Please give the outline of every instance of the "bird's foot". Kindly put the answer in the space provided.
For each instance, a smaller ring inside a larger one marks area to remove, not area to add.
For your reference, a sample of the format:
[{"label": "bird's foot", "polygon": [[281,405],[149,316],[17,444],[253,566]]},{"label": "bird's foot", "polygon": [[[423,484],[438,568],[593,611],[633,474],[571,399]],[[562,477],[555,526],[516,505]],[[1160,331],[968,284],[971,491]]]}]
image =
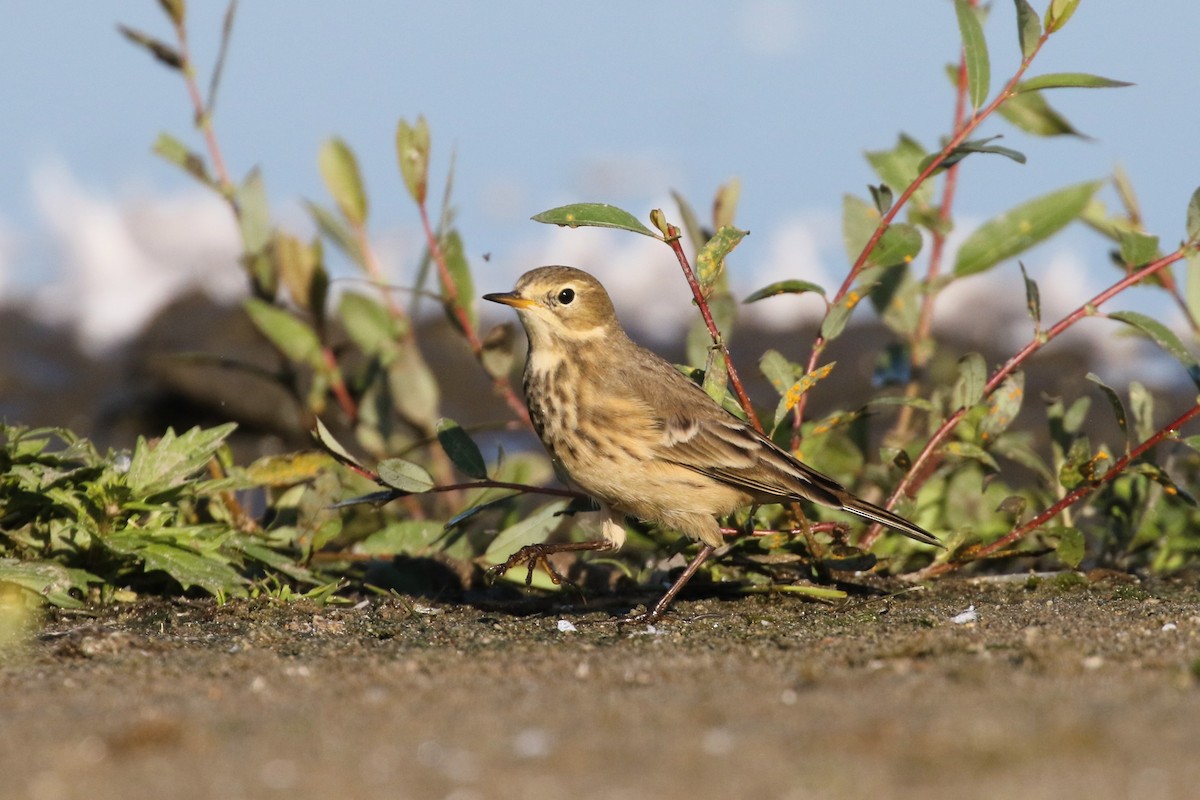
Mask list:
[{"label": "bird's foot", "polygon": [[545,571],[555,585],[566,584],[573,587],[575,584],[557,570],[548,557],[554,553],[610,549],[611,545],[604,539],[584,542],[554,543],[537,543],[524,546],[511,555],[507,560],[486,570],[485,577],[488,583],[493,582],[518,565],[526,564],[528,569],[525,581],[527,586],[531,585],[534,571],[539,566]]}]

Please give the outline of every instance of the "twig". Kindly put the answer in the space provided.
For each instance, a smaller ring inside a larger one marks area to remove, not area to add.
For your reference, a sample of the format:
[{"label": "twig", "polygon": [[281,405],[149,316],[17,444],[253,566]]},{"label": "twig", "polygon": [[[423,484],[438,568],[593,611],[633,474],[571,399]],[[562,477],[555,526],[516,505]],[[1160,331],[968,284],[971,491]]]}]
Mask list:
[{"label": "twig", "polygon": [[181,70],[194,111],[194,124],[201,130],[223,197],[237,210],[235,196],[235,187],[229,176],[218,140],[212,122],[211,110],[205,103],[196,80],[196,70],[190,54],[185,19],[181,15],[179,20],[172,23],[176,33],[182,65]]},{"label": "twig", "polygon": [[715,346],[720,348],[726,364],[728,377],[740,404],[751,424],[762,434],[763,429],[733,362],[722,335],[714,321],[707,301],[702,291],[693,269],[682,247],[680,229],[667,223],[665,240],[675,254]]},{"label": "twig", "polygon": [[[426,204],[423,200],[418,203],[419,213],[430,254],[437,268],[440,282],[445,293],[446,301],[476,360],[482,364],[483,346],[475,327],[461,302],[458,288],[453,279],[438,237],[431,224]],[[532,424],[527,407],[517,395],[509,380],[505,377],[492,375],[492,379],[494,388],[517,418],[532,429]]]},{"label": "twig", "polygon": [[[947,168],[942,188],[942,199],[938,209],[938,219],[942,223],[931,231],[931,250],[924,284],[926,290],[922,299],[918,320],[910,340],[910,348],[912,363],[912,373],[905,390],[905,395],[910,398],[915,397],[919,390],[921,373],[932,354],[932,348],[924,345],[930,340],[935,302],[937,295],[933,288],[941,271],[947,237],[943,231],[948,228],[956,192],[959,162]],[[968,80],[965,58],[960,58],[953,125],[952,129],[957,132],[964,123],[968,89]],[[906,437],[915,414],[915,407],[905,404],[900,410],[892,432],[894,437]],[[795,427],[794,436],[799,438],[799,428]]]},{"label": "twig", "polygon": [[[974,114],[959,129],[900,195],[883,216],[837,292],[827,307],[831,308],[844,298],[867,263],[870,255],[898,213],[907,203],[919,187],[940,169],[945,161],[957,147],[963,143],[971,133],[1001,105],[1016,93],[1016,87],[1032,62],[1044,45],[1052,31],[1044,31],[1029,55],[1025,57],[1014,74],[991,103]],[[828,342],[818,333],[806,369],[809,374],[816,370],[820,356]],[[801,397],[796,418],[802,422],[807,395]]]}]

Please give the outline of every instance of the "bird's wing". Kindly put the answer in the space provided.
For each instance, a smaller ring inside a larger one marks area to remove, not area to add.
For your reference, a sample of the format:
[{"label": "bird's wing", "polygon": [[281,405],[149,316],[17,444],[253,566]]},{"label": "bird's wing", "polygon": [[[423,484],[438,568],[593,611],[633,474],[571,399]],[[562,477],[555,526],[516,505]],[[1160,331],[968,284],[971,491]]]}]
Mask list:
[{"label": "bird's wing", "polygon": [[[916,540],[941,547],[940,542],[930,533],[892,512],[856,497],[831,478],[805,465],[771,440],[714,403],[702,389],[667,362],[654,356],[650,363],[642,362],[642,380],[624,383],[620,388],[635,395],[643,412],[638,421],[658,437],[650,452],[651,457],[682,466],[747,493],[761,501],[778,502],[802,498],[831,507],[842,509],[890,527]],[[654,386],[653,393],[645,389]]]},{"label": "bird's wing", "polygon": [[665,425],[661,457],[763,498],[790,499],[801,497],[830,506],[841,506],[840,496],[846,491],[833,480],[799,462],[748,426],[730,415],[725,415],[727,419],[706,415],[699,417],[685,413],[668,418]]},{"label": "bird's wing", "polygon": [[655,383],[663,390],[651,394],[643,393],[642,399],[651,410],[660,431],[655,457],[687,468],[764,499],[782,500],[803,497],[822,504],[840,507],[845,490],[837,482],[801,463],[761,434],[714,403],[703,390],[668,363],[661,360],[654,365]]}]

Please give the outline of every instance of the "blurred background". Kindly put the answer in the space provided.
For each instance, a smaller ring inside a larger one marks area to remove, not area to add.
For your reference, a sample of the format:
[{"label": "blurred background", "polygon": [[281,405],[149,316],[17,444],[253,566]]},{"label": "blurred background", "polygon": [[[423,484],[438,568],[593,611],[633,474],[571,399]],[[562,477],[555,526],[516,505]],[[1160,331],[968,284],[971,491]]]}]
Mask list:
[{"label": "blurred background", "polygon": [[[944,66],[958,58],[954,6],[945,0],[902,3],[751,0],[739,3],[570,4],[441,2],[324,4],[242,0],[215,110],[215,127],[234,180],[261,168],[275,217],[298,235],[314,234],[302,200],[329,201],[317,169],[317,150],[329,136],[342,136],[358,155],[370,197],[370,231],[393,283],[411,282],[425,242],[395,162],[397,119],[426,116],[433,132],[432,198],[454,162],[453,203],[479,293],[503,290],[532,265],[566,263],[593,271],[608,285],[627,325],[653,344],[676,347],[692,306],[670,252],[648,238],[596,230],[562,230],[529,222],[532,213],[582,200],[615,203],[642,217],[657,206],[677,218],[669,191],[680,191],[704,216],[716,187],[736,177],[742,183],[737,222],[752,232],[728,262],[738,296],[782,278],[803,278],[835,289],[847,270],[840,223],[842,196],[878,181],[861,154],[891,147],[902,130],[933,150],[952,120],[953,94]],[[25,4],[0,30],[0,97],[0,416],[11,422],[66,425],[118,446],[157,426],[238,417],[288,444],[296,432],[273,420],[270,397],[257,411],[245,404],[255,385],[213,386],[162,354],[214,350],[253,362],[265,347],[230,307],[245,291],[236,226],[223,202],[149,151],[161,130],[202,151],[183,82],[117,33],[120,22],[171,42],[170,27],[154,1],[94,0],[85,4]],[[1118,90],[1055,90],[1046,97],[1086,137],[1036,139],[994,119],[981,131],[1028,155],[1026,166],[995,156],[972,156],[960,171],[956,237],[1024,199],[1125,168],[1138,192],[1146,225],[1170,249],[1183,237],[1184,209],[1197,184],[1194,99],[1183,89],[1200,70],[1200,5],[1182,2],[1149,4],[1088,0],[1036,62],[1033,72],[1088,71],[1137,84]],[[981,340],[1005,356],[1030,335],[1019,274],[1011,262],[943,297],[937,323],[975,347]],[[1079,224],[1023,259],[1041,285],[1046,318],[1053,321],[1114,279],[1107,243]],[[1132,375],[1168,386],[1186,379],[1174,362],[1130,363],[1136,350],[1105,336],[1103,353],[1090,349],[1091,320],[1042,363],[1086,353],[1114,386]],[[811,337],[796,338],[797,325],[814,325],[820,301],[789,296],[743,308],[743,324],[787,341],[793,358],[806,353]],[[1012,4],[996,3],[986,26],[995,91],[1018,66],[1019,56]],[[192,2],[188,28],[203,87],[216,56],[225,4]],[[1148,291],[1134,290],[1118,301],[1182,328],[1178,310]],[[868,381],[874,355],[839,368],[839,381]],[[334,275],[352,275],[329,247]],[[503,309],[483,309],[489,320],[503,320]],[[763,348],[746,342],[748,359]]]}]

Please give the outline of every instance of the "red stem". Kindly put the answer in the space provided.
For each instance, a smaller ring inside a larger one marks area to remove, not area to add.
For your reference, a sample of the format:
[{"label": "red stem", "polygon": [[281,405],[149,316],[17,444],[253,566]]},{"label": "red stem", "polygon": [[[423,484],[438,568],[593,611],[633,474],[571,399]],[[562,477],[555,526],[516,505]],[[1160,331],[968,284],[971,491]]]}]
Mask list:
[{"label": "red stem", "polygon": [[182,65],[181,71],[194,109],[194,122],[203,134],[214,170],[221,187],[222,192],[230,203],[234,203],[234,186],[229,177],[215,132],[210,115],[195,79],[195,69],[190,54],[185,22],[182,18],[175,26]]},{"label": "red stem", "polygon": [[[419,213],[430,254],[437,268],[439,279],[451,310],[477,361],[482,362],[482,343],[460,298],[457,286],[454,282],[440,244],[431,224],[426,205],[423,198],[417,203]],[[528,409],[518,396],[507,378],[492,375],[493,386],[517,418],[528,426],[532,427]]]},{"label": "red stem", "polygon": [[679,229],[672,225],[668,225],[666,241],[675,254],[713,341],[721,350],[726,364],[728,377],[740,404],[751,424],[762,434],[763,429],[731,358],[728,348],[725,344],[721,333],[712,317],[708,304],[693,270],[683,249]]},{"label": "red stem", "polygon": [[[870,255],[900,210],[907,203],[918,188],[938,170],[954,149],[964,142],[970,134],[1004,102],[1012,96],[1018,83],[1053,31],[1045,31],[1033,51],[1024,59],[1014,74],[991,103],[974,114],[951,138],[941,150],[908,186],[881,219],[864,248],[860,253],[838,291],[829,303],[830,308],[835,305],[849,292],[858,276],[866,266]],[[814,372],[827,341],[820,334],[814,342],[807,368],[808,373]],[[806,397],[802,397],[798,406],[800,410],[798,417],[801,421]]]}]

